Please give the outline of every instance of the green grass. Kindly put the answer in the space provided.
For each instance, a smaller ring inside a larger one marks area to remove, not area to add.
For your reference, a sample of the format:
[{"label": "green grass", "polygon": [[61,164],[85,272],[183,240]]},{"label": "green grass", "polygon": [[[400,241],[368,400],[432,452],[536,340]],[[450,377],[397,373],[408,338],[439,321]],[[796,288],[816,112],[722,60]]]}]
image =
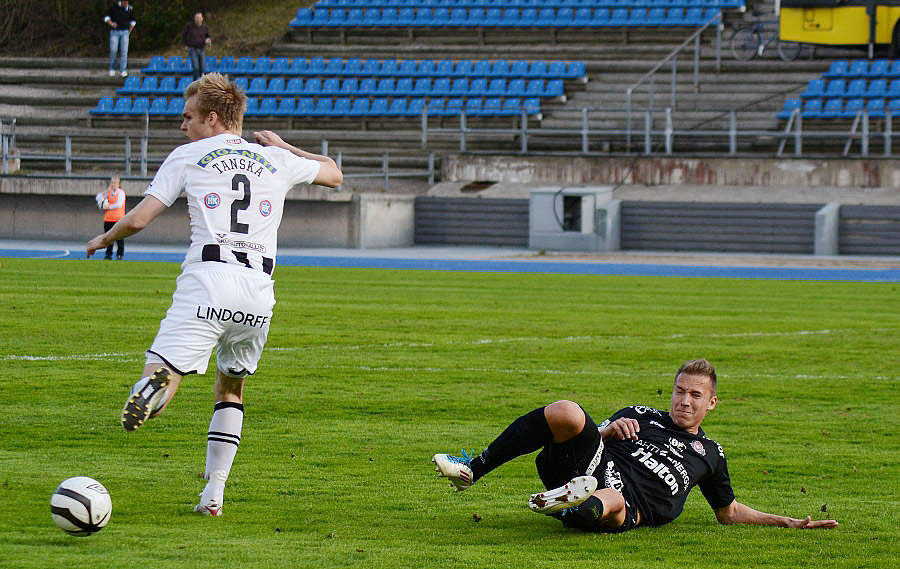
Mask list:
[{"label": "green grass", "polygon": [[[248,381],[243,439],[227,490],[224,517],[212,520],[188,513],[202,487],[206,433],[212,405],[210,375],[187,378],[168,412],[135,433],[124,433],[117,420],[128,388],[143,366],[143,356],[170,301],[178,265],[162,263],[3,260],[0,269],[0,441],[0,567],[367,567],[681,567],[893,567],[900,502],[897,443],[900,376],[897,371],[897,284],[578,276],[279,267],[277,274],[278,305],[260,371]],[[579,401],[598,421],[629,403],[667,407],[672,373],[683,360],[707,356],[720,371],[720,401],[703,428],[725,448],[737,499],[757,509],[795,516],[833,517],[842,523],[835,531],[794,531],[780,528],[718,525],[699,492],[689,498],[684,514],[672,524],[613,536],[581,534],[525,509],[525,497],[541,487],[530,456],[512,461],[460,495],[432,477],[432,453],[483,447],[518,414],[563,397]],[[91,538],[73,538],[57,530],[49,516],[49,497],[61,479],[76,475],[92,476],[106,485],[113,499],[112,521]]]}]

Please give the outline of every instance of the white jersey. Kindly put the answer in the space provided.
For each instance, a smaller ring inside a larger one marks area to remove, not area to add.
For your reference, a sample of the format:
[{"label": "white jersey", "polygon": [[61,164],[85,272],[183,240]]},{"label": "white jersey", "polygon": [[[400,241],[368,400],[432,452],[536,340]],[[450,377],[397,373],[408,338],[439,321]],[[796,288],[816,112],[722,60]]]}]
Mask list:
[{"label": "white jersey", "polygon": [[296,184],[313,182],[318,175],[320,162],[297,156],[285,149],[251,143],[234,134],[224,133],[184,145],[172,151],[161,166],[145,194],[153,196],[170,207],[183,192],[187,199],[191,222],[191,243],[182,267],[202,261],[215,261],[260,270],[271,276],[275,264],[278,229],[282,218],[285,195]]}]

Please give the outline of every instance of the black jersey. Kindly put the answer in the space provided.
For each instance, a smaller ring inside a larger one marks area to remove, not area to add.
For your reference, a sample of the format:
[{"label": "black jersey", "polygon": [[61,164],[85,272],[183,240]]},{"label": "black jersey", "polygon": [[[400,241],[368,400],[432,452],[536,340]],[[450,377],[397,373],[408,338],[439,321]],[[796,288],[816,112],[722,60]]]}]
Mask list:
[{"label": "black jersey", "polygon": [[643,524],[654,526],[666,524],[680,515],[690,489],[698,485],[711,508],[716,509],[730,505],[734,500],[734,494],[730,484],[725,455],[720,445],[706,437],[702,429],[695,435],[676,426],[668,413],[644,406],[633,406],[621,410],[597,427],[603,428],[610,422],[623,417],[636,419],[639,424],[638,440],[607,440],[601,461],[593,475],[602,480],[601,485],[620,491],[627,500],[636,505],[642,514]]}]

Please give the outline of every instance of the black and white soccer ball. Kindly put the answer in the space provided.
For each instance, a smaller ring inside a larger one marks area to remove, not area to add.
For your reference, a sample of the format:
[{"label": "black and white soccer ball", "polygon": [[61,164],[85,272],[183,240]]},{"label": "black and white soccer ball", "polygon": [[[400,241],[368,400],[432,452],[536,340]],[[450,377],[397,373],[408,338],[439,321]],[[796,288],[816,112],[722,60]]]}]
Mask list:
[{"label": "black and white soccer ball", "polygon": [[78,476],[63,481],[56,490],[51,499],[51,513],[53,520],[60,529],[74,536],[88,536],[102,529],[109,521],[111,514],[111,500],[108,492],[103,485],[90,477]]}]

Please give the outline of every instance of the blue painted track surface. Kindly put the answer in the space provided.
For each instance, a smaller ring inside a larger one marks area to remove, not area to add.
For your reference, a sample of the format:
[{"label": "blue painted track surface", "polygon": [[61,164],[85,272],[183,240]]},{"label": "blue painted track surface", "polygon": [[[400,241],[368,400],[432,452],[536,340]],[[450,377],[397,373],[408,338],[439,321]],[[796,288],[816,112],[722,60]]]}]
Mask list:
[{"label": "blue painted track surface", "polygon": [[[533,252],[521,251],[484,250],[475,255],[450,248],[413,248],[398,250],[336,250],[337,254],[328,254],[317,248],[316,254],[304,254],[302,250],[281,250],[278,256],[278,266],[430,270],[628,276],[694,277],[707,278],[745,278],[791,280],[878,282],[900,282],[900,268],[834,268],[812,267],[776,267],[703,264],[704,257],[695,257],[681,264],[658,264],[634,262],[539,260],[533,258],[515,259],[489,259],[472,257],[506,256],[523,253],[533,255]],[[30,248],[24,243],[22,248],[0,248],[0,257],[16,258],[85,260],[83,248]],[[126,250],[127,261],[182,262],[185,251],[148,250],[144,247],[140,251]],[[102,256],[95,256],[92,261],[102,260]]]}]

